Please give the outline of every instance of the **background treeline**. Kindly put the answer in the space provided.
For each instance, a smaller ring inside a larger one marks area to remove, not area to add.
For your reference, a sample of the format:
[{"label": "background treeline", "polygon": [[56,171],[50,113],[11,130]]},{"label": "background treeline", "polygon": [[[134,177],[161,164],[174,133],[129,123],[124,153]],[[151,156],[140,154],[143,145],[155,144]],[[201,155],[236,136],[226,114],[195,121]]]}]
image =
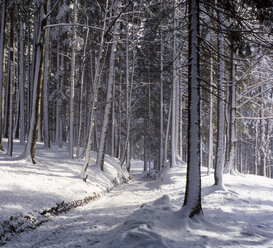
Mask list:
[{"label": "background treeline", "polygon": [[[104,155],[109,154],[119,159],[130,170],[130,158],[140,158],[144,160],[144,170],[154,169],[158,171],[170,161],[171,167],[180,160],[187,161],[188,75],[188,6],[186,1],[138,0],[100,0],[96,1],[68,0],[38,0],[32,1],[16,0],[1,0],[0,5],[1,16],[0,51],[0,146],[2,150],[2,137],[8,138],[7,153],[12,157],[13,147],[13,139],[19,139],[22,144],[26,144],[25,152],[20,156],[35,163],[35,149],[37,140],[43,142],[46,149],[54,143],[59,146],[67,146],[69,157],[74,158],[85,158],[81,175],[85,178],[91,150],[97,151],[97,165],[103,170]],[[272,163],[273,133],[273,105],[272,36],[272,1],[249,1],[245,0],[227,1],[200,1],[200,70],[201,164],[208,167],[208,171],[218,163],[223,164],[226,172],[232,173],[237,171],[273,177]]]}]

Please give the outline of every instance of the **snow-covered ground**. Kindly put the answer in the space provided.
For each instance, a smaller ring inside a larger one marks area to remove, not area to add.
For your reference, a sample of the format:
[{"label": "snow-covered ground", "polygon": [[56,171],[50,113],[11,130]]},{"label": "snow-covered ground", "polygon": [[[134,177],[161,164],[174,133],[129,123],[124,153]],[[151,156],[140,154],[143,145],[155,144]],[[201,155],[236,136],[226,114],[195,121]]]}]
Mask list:
[{"label": "snow-covered ground", "polygon": [[[38,144],[36,155],[36,165],[25,163],[25,161],[16,159],[22,152],[25,146],[20,145],[16,139],[14,146],[14,157],[12,159],[0,150],[0,244],[10,237],[9,230],[13,232],[19,232],[27,227],[32,228],[47,220],[50,215],[80,205],[82,205],[108,192],[116,185],[128,180],[130,176],[126,169],[121,169],[118,160],[109,156],[105,158],[106,163],[105,172],[101,172],[99,168],[92,168],[90,164],[88,172],[88,179],[86,183],[81,180],[79,175],[83,161],[68,159],[67,149],[62,149],[54,146],[48,150],[42,149],[42,144]],[[91,163],[95,163],[95,153],[92,153]],[[7,142],[4,140],[5,147]]]},{"label": "snow-covered ground", "polygon": [[[273,180],[264,177],[247,175],[243,176],[224,175],[225,191],[213,187],[213,175],[206,175],[206,168],[202,168],[202,203],[204,215],[185,220],[178,212],[183,203],[186,175],[185,165],[181,164],[162,173],[157,180],[148,180],[143,178],[142,169],[143,165],[141,161],[132,161],[132,172],[134,179],[125,184],[121,184],[99,199],[88,203],[56,216],[52,215],[49,220],[33,230],[28,230],[14,236],[3,247],[53,247],[142,248],[157,248],[168,247],[172,248],[193,247],[258,247],[273,248]],[[25,165],[10,161],[0,162],[1,190],[0,200],[1,222],[11,216],[40,210],[45,208],[49,208],[57,202],[77,200],[88,196],[99,189],[108,189],[112,187],[113,175],[109,172],[104,174],[97,170],[90,176],[87,184],[83,183],[78,177],[80,161],[69,160],[64,158],[66,154],[60,148],[46,151],[40,150],[36,157],[40,158],[38,165]],[[108,167],[116,161],[108,157]],[[0,155],[2,160],[8,157]],[[112,165],[111,168],[119,168]]]}]

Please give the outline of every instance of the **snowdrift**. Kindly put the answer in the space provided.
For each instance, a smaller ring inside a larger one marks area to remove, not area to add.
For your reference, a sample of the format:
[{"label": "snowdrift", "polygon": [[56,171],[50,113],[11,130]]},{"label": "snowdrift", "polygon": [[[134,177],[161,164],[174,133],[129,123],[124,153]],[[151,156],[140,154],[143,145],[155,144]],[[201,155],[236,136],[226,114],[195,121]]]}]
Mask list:
[{"label": "snowdrift", "polygon": [[180,165],[170,169],[159,177],[161,191],[166,194],[153,202],[141,205],[140,208],[127,218],[124,223],[114,230],[108,244],[104,244],[104,247],[119,248],[168,248],[211,247],[258,247],[273,248],[273,180],[268,178],[251,175],[231,176],[233,175],[224,175],[225,183],[225,189],[219,189],[213,185],[213,175],[206,175],[206,168],[202,168],[202,198],[203,214],[195,217],[191,219],[181,216],[180,210],[183,203],[185,184],[185,177],[186,169],[184,165]]}]

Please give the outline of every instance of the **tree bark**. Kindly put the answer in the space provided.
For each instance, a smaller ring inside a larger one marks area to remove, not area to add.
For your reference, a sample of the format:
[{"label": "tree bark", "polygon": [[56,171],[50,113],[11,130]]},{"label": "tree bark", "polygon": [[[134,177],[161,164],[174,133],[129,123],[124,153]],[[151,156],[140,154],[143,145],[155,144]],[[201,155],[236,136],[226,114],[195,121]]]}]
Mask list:
[{"label": "tree bark", "polygon": [[192,217],[198,214],[202,213],[201,198],[201,183],[200,160],[200,86],[199,49],[200,45],[199,36],[199,0],[188,0],[189,12],[189,47],[188,62],[189,66],[188,73],[188,97],[189,95],[188,104],[188,152],[187,175],[186,189],[183,207],[182,206],[181,212],[182,216],[188,217]]},{"label": "tree bark", "polygon": [[87,29],[86,37],[85,40],[83,56],[82,67],[80,89],[80,105],[79,122],[78,139],[77,150],[76,157],[79,158],[79,154],[81,139],[82,135],[83,123],[83,100],[84,82],[85,65],[86,55],[86,50],[89,33],[89,29]]},{"label": "tree bark", "polygon": [[3,105],[4,107],[3,100],[3,96],[4,90],[3,86],[4,74],[4,51],[5,33],[6,15],[6,0],[3,0],[2,3],[1,24],[0,43],[0,106],[1,104],[0,109],[0,150],[3,150],[2,142],[3,130]]},{"label": "tree bark", "polygon": [[106,10],[104,18],[102,31],[101,35],[99,53],[98,58],[96,62],[94,78],[93,83],[93,89],[92,100],[90,108],[89,132],[88,136],[88,140],[86,150],[85,159],[80,175],[85,182],[87,178],[88,177],[87,173],[87,169],[90,161],[91,149],[92,139],[92,135],[94,124],[95,104],[96,106],[97,100],[98,88],[100,77],[101,65],[102,63],[103,53],[105,41],[104,41],[106,29],[106,20],[108,8],[109,0],[107,0],[106,3]]},{"label": "tree bark", "polygon": [[229,86],[229,98],[230,112],[229,121],[230,119],[229,128],[229,144],[227,148],[229,149],[228,152],[229,152],[228,157],[227,165],[224,171],[226,173],[230,173],[235,174],[236,171],[235,162],[236,144],[237,142],[235,126],[236,128],[236,88],[235,67],[235,51],[233,50],[233,46],[231,46],[231,67],[230,80],[231,86]]},{"label": "tree bark", "polygon": [[212,86],[213,82],[213,57],[211,57],[210,60],[210,96],[209,113],[209,147],[208,164],[208,169],[207,173],[210,174],[210,169],[213,168],[213,96],[212,92],[213,88]]},{"label": "tree bark", "polygon": [[[74,101],[75,91],[74,87],[75,83],[75,63],[76,63],[75,59],[76,39],[76,27],[77,26],[73,25],[73,29],[72,46],[71,66],[71,73],[70,92],[70,105],[69,124],[69,152],[70,158],[74,159],[73,158],[73,154],[74,138]],[[74,1],[73,16],[73,23],[76,24],[77,22],[77,0]]]},{"label": "tree bark", "polygon": [[9,119],[8,124],[9,122],[8,129],[8,155],[12,157],[13,147],[13,129],[14,115],[13,111],[14,85],[14,75],[15,71],[14,58],[14,5],[13,5],[9,8],[10,24],[10,40],[9,44],[10,48],[9,54],[10,52],[10,57],[9,64],[10,62],[9,79]]},{"label": "tree bark", "polygon": [[20,133],[19,135],[20,143],[23,144],[25,143],[25,119],[24,100],[24,87],[25,83],[24,78],[24,37],[24,27],[23,22],[24,21],[20,20],[20,75],[19,79],[20,97]]},{"label": "tree bark", "polygon": [[41,3],[39,7],[38,25],[37,44],[35,44],[35,50],[36,55],[35,64],[35,69],[33,85],[32,108],[31,114],[30,127],[28,135],[28,139],[25,150],[21,157],[25,158],[28,162],[28,159],[34,163],[36,145],[38,134],[39,121],[41,112],[42,89],[43,81],[44,65],[45,49],[45,45],[46,29],[43,28],[46,24],[46,20],[44,18],[48,8],[48,2],[46,1],[45,3]]},{"label": "tree bark", "polygon": [[173,68],[172,97],[172,119],[171,124],[172,122],[171,135],[171,158],[170,165],[171,167],[176,165],[177,147],[177,143],[176,145],[177,139],[177,129],[176,131],[177,124],[176,126],[177,118],[177,112],[176,114],[177,108],[176,106],[177,102],[177,98],[176,100],[177,94],[177,81],[178,83],[177,70],[178,66],[177,65],[177,37],[177,17],[176,13],[177,9],[176,10],[177,6],[176,0],[173,0],[173,28]]},{"label": "tree bark", "polygon": [[[49,147],[50,149],[50,141],[49,128],[49,124],[48,115],[49,117],[48,110],[48,79],[50,62],[49,61],[49,31],[47,31],[45,41],[45,58],[44,65],[45,63],[44,69],[43,88],[43,112],[44,132],[44,147],[48,149]],[[50,24],[50,17],[48,17],[46,25]],[[50,6],[50,1],[52,0],[48,0],[48,6]]]},{"label": "tree bark", "polygon": [[[99,149],[97,154],[97,158],[96,165],[100,167],[103,172],[104,170],[104,166],[105,148],[108,130],[108,126],[111,107],[112,103],[111,104],[113,88],[113,83],[115,79],[114,76],[115,70],[115,58],[117,42],[116,37],[115,37],[118,30],[118,22],[116,21],[114,25],[113,38],[113,42],[111,47],[111,51],[109,63],[110,64],[109,68],[109,72],[107,90],[106,103],[104,113],[104,117],[103,121],[101,134],[100,138]],[[117,14],[117,10],[119,9],[119,0],[116,4],[116,9],[115,14]]]},{"label": "tree bark", "polygon": [[218,110],[217,117],[217,136],[216,157],[216,161],[214,177],[215,181],[215,185],[217,185],[221,187],[223,186],[223,169],[224,147],[224,94],[224,89],[223,85],[224,77],[224,62],[223,57],[224,53],[223,34],[222,32],[221,34],[221,23],[223,23],[223,14],[221,10],[218,13],[218,17],[220,25],[220,31],[218,34],[218,47],[219,51],[218,58],[218,67],[219,65],[218,72],[218,93],[217,112]]},{"label": "tree bark", "polygon": [[164,154],[164,138],[163,123],[164,105],[163,92],[164,94],[164,77],[163,73],[164,65],[164,52],[163,37],[162,30],[161,30],[160,49],[160,148],[159,146],[160,151],[159,164],[159,171],[161,171],[162,170]]},{"label": "tree bark", "polygon": [[167,163],[168,155],[169,134],[170,126],[171,119],[172,105],[172,98],[171,96],[169,106],[168,117],[167,122],[166,133],[165,137],[164,150],[164,164],[166,164]]}]

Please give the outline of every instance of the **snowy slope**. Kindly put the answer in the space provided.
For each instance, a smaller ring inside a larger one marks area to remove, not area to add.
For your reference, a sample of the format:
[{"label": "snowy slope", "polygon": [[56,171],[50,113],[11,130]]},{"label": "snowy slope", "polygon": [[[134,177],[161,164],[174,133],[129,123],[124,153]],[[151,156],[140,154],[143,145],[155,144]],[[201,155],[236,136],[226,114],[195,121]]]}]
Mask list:
[{"label": "snowy slope", "polygon": [[[195,247],[258,247],[273,248],[273,180],[264,177],[248,175],[236,176],[224,175],[225,191],[213,187],[213,175],[206,175],[206,168],[202,168],[202,203],[204,215],[189,219],[185,219],[180,215],[179,211],[183,203],[186,171],[185,165],[181,164],[162,173],[157,180],[151,180],[143,179],[142,169],[143,165],[141,161],[132,161],[132,172],[135,179],[126,184],[119,185],[106,195],[99,199],[57,216],[52,216],[50,220],[34,230],[26,231],[19,235],[14,236],[4,247],[78,247],[117,248],[157,248],[166,247],[170,248]],[[73,166],[74,161],[70,161],[69,168],[73,168],[74,172],[67,172],[68,159],[63,167],[57,166],[59,174],[66,171],[65,178],[71,175],[70,182],[74,182],[78,189],[66,183],[66,187],[58,186],[62,179],[55,179],[50,183],[57,185],[46,188],[40,187],[38,179],[35,187],[41,190],[35,195],[38,202],[42,202],[45,195],[54,202],[68,197],[70,193],[52,193],[50,187],[54,187],[59,190],[72,188],[73,192],[80,192],[84,197],[88,186],[74,180],[78,172]],[[51,166],[42,170],[43,177],[48,178],[50,173],[56,172],[53,168],[57,158],[47,156],[46,163],[41,159],[40,164],[51,164]],[[10,197],[10,206],[20,206],[19,199]],[[3,214],[19,211],[7,206],[1,213],[1,219]],[[0,170],[11,170],[11,165],[5,164]],[[6,182],[7,189],[13,184]],[[17,189],[25,186],[17,184]],[[21,191],[26,194],[30,189]],[[26,204],[21,198],[21,205]],[[1,182],[1,190],[5,183]],[[12,203],[17,199],[17,204]],[[14,170],[13,175],[17,175]]]},{"label": "snowy slope", "polygon": [[[26,223],[18,227],[18,222],[28,221],[28,225],[37,224],[45,219],[50,213],[45,212],[53,208],[57,211],[61,211],[65,208],[69,208],[77,205],[81,205],[90,200],[106,193],[117,184],[129,180],[129,175],[125,169],[121,169],[117,160],[106,155],[106,161],[105,172],[101,172],[98,168],[89,169],[89,176],[86,183],[81,180],[79,175],[83,161],[67,159],[68,155],[66,149],[55,147],[49,150],[42,149],[42,145],[38,145],[37,156],[38,163],[34,165],[26,163],[21,160],[12,159],[2,152],[0,156],[0,238],[7,227],[5,221],[13,222],[13,227],[8,226],[9,230],[14,228],[19,230],[25,228]],[[16,142],[14,147],[15,152],[14,157],[20,154],[24,148]],[[95,153],[93,153],[91,162],[95,161]]]}]

